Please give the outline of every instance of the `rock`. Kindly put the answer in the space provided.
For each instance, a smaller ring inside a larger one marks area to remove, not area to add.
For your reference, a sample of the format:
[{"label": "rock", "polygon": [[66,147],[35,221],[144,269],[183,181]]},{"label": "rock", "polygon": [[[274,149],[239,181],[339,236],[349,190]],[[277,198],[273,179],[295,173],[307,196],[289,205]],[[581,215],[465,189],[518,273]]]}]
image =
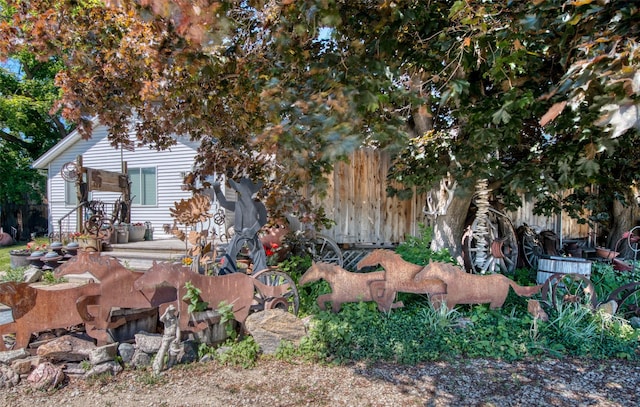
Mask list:
[{"label": "rock", "polygon": [[133,357],[135,350],[135,346],[129,343],[120,343],[118,347],[118,352],[120,356],[122,359],[123,363],[128,364],[130,363]]},{"label": "rock", "polygon": [[20,378],[19,373],[10,367],[2,365],[0,365],[0,389],[5,388],[10,388],[16,386],[20,382]]},{"label": "rock", "polygon": [[26,358],[31,355],[23,348],[19,349],[6,351],[0,351],[0,363],[8,364],[15,360]]},{"label": "rock", "polygon": [[121,372],[123,370],[122,366],[118,363],[114,361],[103,363],[95,366],[85,373],[84,377],[85,379],[90,377],[99,375],[109,373],[114,376]]},{"label": "rock", "polygon": [[113,361],[117,355],[118,349],[118,343],[113,343],[104,346],[98,347],[92,350],[89,354],[89,360],[93,366],[103,363]]},{"label": "rock", "polygon": [[87,372],[86,370],[81,363],[66,363],[64,369],[63,367],[63,371],[68,375],[79,376],[85,376],[83,375]]},{"label": "rock", "polygon": [[301,320],[291,313],[278,309],[267,309],[250,315],[249,315],[245,322],[245,327],[259,345],[263,353],[267,354],[271,354],[275,353],[281,342],[285,341],[293,343],[297,345],[302,338],[307,334],[304,324]]},{"label": "rock", "polygon": [[23,375],[29,374],[34,367],[38,366],[41,362],[41,357],[31,357],[29,358],[16,360],[12,362],[11,366],[18,374]]},{"label": "rock", "polygon": [[157,353],[162,343],[162,334],[153,334],[145,332],[141,332],[135,335],[136,348],[146,353],[151,354]]},{"label": "rock", "polygon": [[629,322],[632,327],[636,329],[639,329],[640,327],[640,317],[633,317],[629,319]]},{"label": "rock", "polygon": [[35,370],[28,376],[27,381],[36,389],[46,391],[53,389],[63,382],[65,375],[61,368],[56,366],[49,362],[44,362],[37,366]]},{"label": "rock", "polygon": [[180,346],[180,351],[177,356],[177,364],[185,364],[195,362],[198,358],[198,344],[192,340],[188,340],[182,342]]},{"label": "rock", "polygon": [[33,266],[30,266],[25,270],[24,275],[24,282],[29,283],[33,283],[37,282],[41,280],[43,274],[43,270],[37,267]]},{"label": "rock", "polygon": [[91,341],[79,338],[69,335],[65,335],[42,345],[37,350],[37,355],[48,359],[74,362],[88,359],[91,352],[96,348],[95,344]]},{"label": "rock", "polygon": [[138,368],[143,367],[150,366],[152,361],[151,356],[151,355],[138,349],[136,349],[130,362],[131,366]]},{"label": "rock", "polygon": [[615,300],[611,300],[607,302],[599,305],[597,309],[609,315],[613,315],[616,313],[618,306],[617,302]]}]

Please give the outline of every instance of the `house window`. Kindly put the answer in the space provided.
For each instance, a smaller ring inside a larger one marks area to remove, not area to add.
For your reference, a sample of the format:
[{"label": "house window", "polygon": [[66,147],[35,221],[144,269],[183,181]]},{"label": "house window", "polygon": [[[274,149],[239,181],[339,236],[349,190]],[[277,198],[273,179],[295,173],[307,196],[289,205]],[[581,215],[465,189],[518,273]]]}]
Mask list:
[{"label": "house window", "polygon": [[67,206],[74,207],[78,205],[78,202],[76,188],[76,183],[74,182],[69,182],[65,181],[65,206]]},{"label": "house window", "polygon": [[153,206],[157,204],[157,184],[156,167],[149,167],[147,168],[128,168],[128,174],[131,181],[131,188],[132,204],[136,205]]}]

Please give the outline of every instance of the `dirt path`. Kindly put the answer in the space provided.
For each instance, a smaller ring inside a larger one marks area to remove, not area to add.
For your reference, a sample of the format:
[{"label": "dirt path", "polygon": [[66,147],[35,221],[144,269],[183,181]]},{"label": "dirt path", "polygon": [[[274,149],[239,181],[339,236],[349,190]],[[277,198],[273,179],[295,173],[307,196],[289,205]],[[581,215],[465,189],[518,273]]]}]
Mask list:
[{"label": "dirt path", "polygon": [[0,398],[0,406],[66,406],[77,407],[96,406],[388,406],[512,406],[516,405],[565,406],[637,406],[640,402],[640,365],[634,362],[569,360],[521,361],[513,363],[485,360],[465,360],[451,363],[439,362],[410,366],[387,364],[366,365],[361,363],[350,366],[326,366],[302,363],[295,364],[263,359],[254,369],[224,367],[212,362],[178,366],[156,377],[146,371],[125,371],[113,379],[88,381],[72,377],[61,389],[47,393],[32,390],[24,380],[17,388],[2,390]]}]

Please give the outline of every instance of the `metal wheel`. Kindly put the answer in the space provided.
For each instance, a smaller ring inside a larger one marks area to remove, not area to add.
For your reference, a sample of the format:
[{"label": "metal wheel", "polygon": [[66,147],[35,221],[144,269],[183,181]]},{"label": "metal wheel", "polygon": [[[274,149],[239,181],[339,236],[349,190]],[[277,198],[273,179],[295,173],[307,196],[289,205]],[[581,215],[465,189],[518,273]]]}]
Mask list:
[{"label": "metal wheel", "polygon": [[589,279],[583,275],[571,273],[570,274],[556,273],[549,277],[544,284],[541,291],[542,299],[550,301],[553,308],[560,309],[563,305],[572,303],[589,305],[594,310],[597,303],[595,288]]},{"label": "metal wheel", "polygon": [[102,227],[103,221],[103,217],[100,215],[92,215],[86,222],[85,220],[84,228],[86,232],[86,233],[97,236]]},{"label": "metal wheel", "polygon": [[[488,220],[487,228],[488,234],[484,235],[478,233],[480,227],[477,217],[469,227],[463,239],[463,248],[467,253],[472,271],[478,273],[512,273],[515,269],[517,265],[518,253],[518,240],[513,226],[507,216],[495,210],[490,208],[487,214]],[[485,260],[479,262],[479,257]]]},{"label": "metal wheel", "polygon": [[612,300],[617,303],[617,308],[616,315],[620,316],[628,320],[633,317],[640,317],[640,282],[632,282],[619,287],[611,293],[607,299],[607,302]]},{"label": "metal wheel", "polygon": [[72,162],[68,162],[63,165],[61,171],[61,175],[64,180],[68,182],[74,182],[78,179],[79,175],[79,173],[77,165],[75,162],[71,161]]},{"label": "metal wheel", "polygon": [[522,255],[527,266],[535,270],[538,268],[538,260],[544,253],[544,248],[537,233],[531,228],[526,226],[522,229],[520,238],[522,250]]},{"label": "metal wheel", "polygon": [[103,240],[101,241],[109,242],[111,237],[115,231],[115,227],[113,225],[112,221],[108,219],[103,219],[99,230],[97,235],[99,239]]},{"label": "metal wheel", "polygon": [[318,234],[311,242],[311,244],[308,249],[314,261],[319,262],[335,263],[342,267],[344,263],[343,254],[336,242],[329,238]]},{"label": "metal wheel", "polygon": [[634,260],[640,250],[639,245],[640,247],[640,226],[636,226],[629,231],[627,238],[627,242],[628,246],[634,253]]},{"label": "metal wheel", "polygon": [[254,311],[259,311],[267,309],[282,309],[295,315],[297,315],[299,308],[299,295],[294,280],[287,274],[281,271],[269,269],[265,269],[256,273],[252,276],[256,281],[254,282],[256,289],[254,295],[254,302],[251,308]]}]

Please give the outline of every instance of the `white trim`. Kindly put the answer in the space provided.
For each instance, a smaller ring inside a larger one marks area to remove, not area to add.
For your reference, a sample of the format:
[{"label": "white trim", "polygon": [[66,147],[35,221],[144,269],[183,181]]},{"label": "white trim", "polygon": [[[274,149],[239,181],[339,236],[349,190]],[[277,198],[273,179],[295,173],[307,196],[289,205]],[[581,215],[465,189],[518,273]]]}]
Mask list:
[{"label": "white trim", "polygon": [[[32,163],[31,167],[37,169],[47,169],[48,165],[59,155],[69,147],[77,142],[81,137],[79,131],[76,129],[69,134],[36,160]],[[97,116],[92,119],[92,128],[95,129],[99,124],[99,120]]]}]

